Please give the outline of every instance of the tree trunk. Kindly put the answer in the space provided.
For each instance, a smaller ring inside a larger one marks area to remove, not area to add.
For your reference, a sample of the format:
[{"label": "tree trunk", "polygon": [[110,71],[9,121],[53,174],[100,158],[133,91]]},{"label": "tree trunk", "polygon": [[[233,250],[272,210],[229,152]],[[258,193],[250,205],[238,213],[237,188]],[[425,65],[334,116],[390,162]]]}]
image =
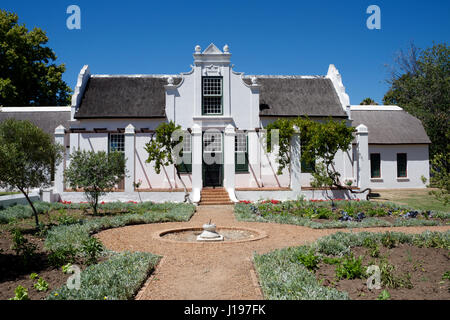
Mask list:
[{"label": "tree trunk", "polygon": [[35,219],[36,226],[39,231],[40,227],[38,218],[38,214],[33,204],[28,195],[28,192],[25,192],[25,190],[19,187],[17,188],[23,193],[31,207],[32,208]]},{"label": "tree trunk", "polygon": [[184,191],[185,195],[184,203],[185,202],[189,202],[191,205],[192,203],[189,197],[189,192],[188,194],[186,186],[185,184],[181,177],[181,176],[178,170],[175,165],[175,167],[176,173],[183,186]]}]

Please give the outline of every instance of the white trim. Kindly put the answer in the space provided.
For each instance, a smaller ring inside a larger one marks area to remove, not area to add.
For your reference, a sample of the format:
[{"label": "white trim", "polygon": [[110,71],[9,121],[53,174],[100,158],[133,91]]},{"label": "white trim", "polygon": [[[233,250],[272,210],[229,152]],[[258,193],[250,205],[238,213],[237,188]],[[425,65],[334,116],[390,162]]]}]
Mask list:
[{"label": "white trim", "polygon": [[93,74],[92,73],[91,78],[168,78],[170,77],[174,78],[178,78],[176,79],[183,77],[178,74]]},{"label": "white trim", "polygon": [[[320,75],[243,75],[243,79],[250,79],[253,77],[260,78],[279,79],[324,79],[327,77]],[[241,73],[233,71],[233,72],[238,75]],[[244,74],[243,72],[240,74]]]},{"label": "white trim", "polygon": [[13,112],[70,112],[72,107],[68,106],[64,106],[62,107],[56,106],[52,107],[2,107],[0,108],[0,112],[6,112],[4,113]]},{"label": "white trim", "polygon": [[393,105],[351,105],[351,111],[401,111],[404,110],[400,107]]}]

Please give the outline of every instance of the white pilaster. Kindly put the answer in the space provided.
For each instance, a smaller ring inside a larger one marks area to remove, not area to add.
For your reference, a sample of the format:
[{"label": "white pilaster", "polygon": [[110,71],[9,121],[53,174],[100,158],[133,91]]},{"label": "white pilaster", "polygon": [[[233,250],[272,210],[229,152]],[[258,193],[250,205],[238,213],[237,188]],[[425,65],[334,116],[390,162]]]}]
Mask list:
[{"label": "white pilaster", "polygon": [[356,131],[357,147],[357,160],[358,158],[357,167],[357,185],[360,189],[364,189],[368,187],[370,182],[370,163],[368,141],[368,129],[365,125],[361,124],[356,128],[357,132]]},{"label": "white pilaster", "polygon": [[176,122],[175,116],[175,95],[177,91],[177,87],[174,85],[174,81],[172,77],[167,78],[168,84],[163,87],[165,87],[166,97],[166,107],[165,107],[167,119]]},{"label": "white pilaster", "polygon": [[198,124],[194,124],[192,128],[192,194],[191,198],[192,202],[200,202],[200,193],[203,185],[202,176],[202,128]]},{"label": "white pilaster", "polygon": [[254,131],[250,131],[248,134],[248,150],[249,164],[256,177],[257,181],[251,181],[253,182],[251,187],[255,187],[262,186],[261,175],[261,169],[260,165],[261,161],[261,154],[260,152],[261,148],[258,133]]},{"label": "white pilaster", "polygon": [[251,109],[252,127],[255,128],[259,127],[259,123],[260,103],[260,87],[261,87],[257,82],[257,78],[253,76],[251,80],[253,85],[249,86],[251,90]]},{"label": "white pilaster", "polygon": [[297,131],[293,136],[291,140],[291,152],[290,175],[290,186],[293,191],[301,191],[301,148],[300,135]]},{"label": "white pilaster", "polygon": [[[57,165],[55,169],[54,182],[54,189],[55,193],[61,195],[64,191],[64,164],[65,154],[63,156],[63,157],[62,161]],[[64,148],[64,153],[65,153],[66,152],[65,143],[65,127],[61,125],[55,129],[55,143],[58,144],[62,145]]]},{"label": "white pilaster", "polygon": [[135,172],[135,127],[130,123],[125,129],[125,151],[126,165],[125,188],[125,192],[134,192]]},{"label": "white pilaster", "polygon": [[224,187],[227,191],[230,198],[233,202],[237,202],[235,194],[235,136],[236,134],[234,125],[229,124],[225,127],[224,138]]}]

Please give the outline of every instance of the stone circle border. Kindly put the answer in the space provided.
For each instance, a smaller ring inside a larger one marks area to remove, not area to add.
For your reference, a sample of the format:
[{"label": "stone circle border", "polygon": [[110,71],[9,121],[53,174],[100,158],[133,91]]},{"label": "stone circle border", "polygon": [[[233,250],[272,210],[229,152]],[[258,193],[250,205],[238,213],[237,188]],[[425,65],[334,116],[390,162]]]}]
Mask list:
[{"label": "stone circle border", "polygon": [[156,240],[177,244],[192,244],[196,245],[201,244],[205,245],[218,244],[222,245],[225,244],[236,244],[240,243],[256,241],[261,240],[268,237],[268,234],[265,232],[260,230],[244,227],[235,227],[217,226],[217,230],[225,229],[228,230],[240,230],[249,231],[257,234],[257,237],[244,239],[238,240],[222,241],[208,242],[208,243],[200,241],[180,241],[169,239],[163,238],[163,235],[170,233],[188,231],[201,231],[204,229],[200,227],[194,227],[172,228],[158,231],[153,234],[153,238]]}]

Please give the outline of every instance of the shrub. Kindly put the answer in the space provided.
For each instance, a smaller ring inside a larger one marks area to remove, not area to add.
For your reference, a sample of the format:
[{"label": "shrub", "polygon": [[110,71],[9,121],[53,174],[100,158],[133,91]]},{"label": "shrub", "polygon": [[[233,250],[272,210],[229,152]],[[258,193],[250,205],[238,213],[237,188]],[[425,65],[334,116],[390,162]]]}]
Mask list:
[{"label": "shrub", "polygon": [[14,297],[9,299],[10,300],[29,300],[28,294],[28,290],[20,285],[18,285],[15,290],[15,295]]},{"label": "shrub", "polygon": [[313,250],[310,250],[306,252],[303,252],[299,250],[299,251],[294,257],[296,262],[300,262],[301,263],[309,270],[316,270],[320,261],[320,257],[316,255],[315,254]]},{"label": "shrub", "polygon": [[326,264],[333,265],[337,265],[341,263],[342,259],[343,258],[335,257],[325,257],[327,256],[323,257],[322,261]]},{"label": "shrub", "polygon": [[61,269],[62,267],[62,272],[66,274],[69,273],[71,268],[72,268],[72,264],[71,263],[67,263],[67,264],[62,266]]},{"label": "shrub", "polygon": [[362,256],[356,258],[351,254],[346,256],[336,268],[336,277],[339,279],[350,279],[361,278],[366,274],[362,265]]},{"label": "shrub", "polygon": [[64,248],[58,248],[49,252],[48,258],[49,264],[55,268],[58,268],[63,265],[68,263],[75,262],[76,257],[77,253],[77,250],[71,246]]},{"label": "shrub", "polygon": [[79,290],[71,290],[64,286],[51,292],[47,299],[54,300],[105,300],[105,298],[109,300],[123,300],[132,299],[139,289],[151,270],[155,267],[161,257],[148,253],[143,253],[137,252],[133,253],[127,252],[115,254],[107,261],[87,267],[81,274],[81,285]]},{"label": "shrub", "polygon": [[377,300],[389,300],[391,297],[390,293],[386,290],[383,290],[377,298]]},{"label": "shrub", "polygon": [[39,291],[47,291],[49,286],[49,285],[44,279],[40,277],[36,283],[34,284],[34,288]]},{"label": "shrub", "polygon": [[15,251],[18,256],[21,256],[22,260],[24,266],[28,266],[35,253],[37,246],[33,244],[28,242],[28,241],[23,235],[20,230],[14,228],[11,232],[13,238],[12,239],[13,243],[11,247],[11,249]]},{"label": "shrub", "polygon": [[83,241],[81,251],[86,255],[87,259],[87,264],[89,265],[97,263],[98,259],[98,257],[104,250],[104,246],[97,238],[91,237],[88,239]]},{"label": "shrub", "polygon": [[394,237],[390,232],[386,232],[381,238],[381,243],[387,248],[394,248],[396,245],[396,241]]},{"label": "shrub", "polygon": [[402,277],[395,274],[396,269],[394,265],[390,264],[385,260],[383,260],[380,265],[381,280],[382,284],[389,288],[393,288],[395,289],[401,287],[412,288],[411,277],[412,276],[408,273]]},{"label": "shrub", "polygon": [[73,189],[82,188],[85,196],[90,205],[95,216],[97,214],[97,210],[99,198],[107,193],[112,191],[115,186],[125,177],[125,157],[121,153],[116,151],[108,153],[104,151],[95,152],[82,150],[71,153],[70,166],[64,171],[64,176],[68,185]]}]

